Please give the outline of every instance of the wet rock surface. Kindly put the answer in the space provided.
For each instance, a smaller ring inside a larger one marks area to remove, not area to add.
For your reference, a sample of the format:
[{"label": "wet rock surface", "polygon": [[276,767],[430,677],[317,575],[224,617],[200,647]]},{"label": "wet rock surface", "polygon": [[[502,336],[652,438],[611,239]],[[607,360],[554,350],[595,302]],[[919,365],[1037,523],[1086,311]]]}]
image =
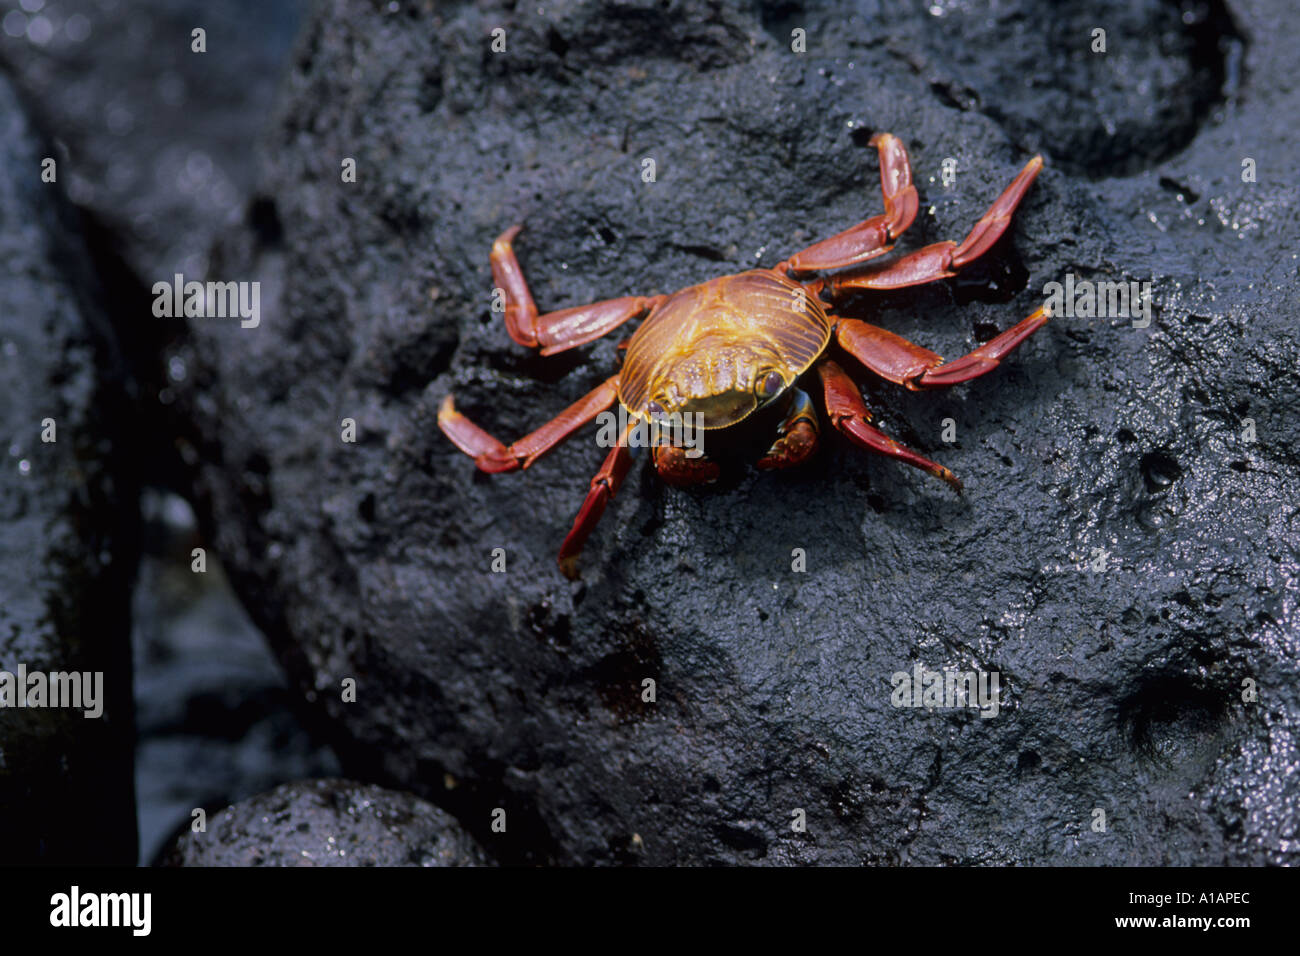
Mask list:
[{"label": "wet rock surface", "polygon": [[[165,485],[186,495],[193,452],[188,425],[174,414],[171,384],[185,376],[184,365],[159,362],[159,353],[185,334],[183,323],[154,316],[149,285],[180,270],[189,278],[204,278],[213,236],[237,223],[255,231],[276,229],[254,189],[259,174],[254,144],[261,134],[305,6],[295,0],[210,5],[183,0],[132,1],[50,0],[11,6],[0,22],[0,60],[51,146],[46,152],[58,162],[58,189],[70,198],[100,286],[82,290],[106,312],[128,371],[117,383],[135,404],[116,418],[139,440],[129,463],[139,482],[151,485],[143,504],[153,512]],[[233,597],[215,560],[206,576],[191,572],[189,547],[206,544],[192,529],[173,535],[164,521],[149,521],[132,604],[138,726],[135,771],[141,860],[148,862],[196,806],[226,805],[290,779],[339,773],[332,753],[298,721],[278,667]],[[193,30],[203,29],[205,52],[195,52]]]},{"label": "wet rock surface", "polygon": [[202,574],[193,572],[193,548],[204,546],[187,505],[179,497],[148,488],[142,498],[143,555],[133,600],[133,648],[137,728],[136,789],[142,863],[153,861],[180,828],[188,829],[194,808],[218,808],[264,792],[286,781],[339,775],[339,766],[328,746],[299,720],[297,701],[265,641],[240,606],[215,558]]},{"label": "wet rock surface", "polygon": [[[257,216],[253,188],[259,173],[252,144],[271,106],[286,55],[300,24],[307,0],[239,0],[218,4],[181,0],[53,0],[10,5],[0,31],[0,59],[30,104],[43,130],[54,139],[67,195],[109,233],[120,258],[150,284],[180,271],[196,279],[205,273],[210,244],[219,231]],[[194,30],[203,30],[203,53],[195,50]]]},{"label": "wet rock surface", "polygon": [[0,670],[13,676],[43,674],[53,687],[53,674],[77,674],[82,706],[26,706],[13,706],[40,686],[26,682],[0,690],[8,705],[0,709],[0,863],[134,863],[135,823],[132,802],[132,708],[129,647],[129,598],[137,548],[135,500],[121,358],[109,344],[105,317],[95,302],[86,249],[54,186],[40,183],[41,159],[48,155],[7,81],[0,81],[0,244],[0,428],[4,449],[0,467],[0,520],[5,538],[0,553]]},{"label": "wet rock surface", "polygon": [[411,795],[345,780],[330,779],[288,784],[228,807],[209,818],[205,832],[188,832],[181,837],[165,857],[164,866],[480,866],[488,863],[481,849],[446,812]]},{"label": "wet rock surface", "polygon": [[[1086,66],[1089,35],[1048,33],[1061,68],[1035,73],[1036,90],[1021,97],[1011,68],[1028,56],[1017,30],[1047,18],[1043,4],[955,5],[888,16],[873,4],[769,8],[688,2],[455,6],[433,16],[343,1],[325,5],[302,46],[272,149],[277,237],[231,236],[217,257],[224,270],[268,283],[261,327],[202,320],[178,355],[192,369],[183,398],[206,440],[201,506],[223,561],[303,693],[334,721],[347,774],[401,785],[451,810],[495,858],[509,863],[1295,863],[1297,670],[1296,363],[1297,80],[1288,66],[1297,15],[1284,2],[1234,2],[1222,47],[1169,23],[1169,4],[1093,6],[1122,67]],[[962,236],[1036,147],[1049,163],[989,260],[947,283],[852,301],[842,309],[955,358],[1039,306],[1046,282],[1076,279],[1151,282],[1151,323],[1059,315],[991,375],[950,391],[917,394],[859,375],[879,426],[956,471],[966,496],[829,435],[809,466],[777,475],[736,468],[714,489],[669,489],[638,463],[588,546],[581,585],[560,577],[553,559],[603,453],[584,432],[525,473],[486,478],[436,430],[437,403],[453,389],[464,412],[506,440],[529,432],[616,369],[618,336],[547,360],[512,344],[492,311],[487,250],[506,225],[526,223],[516,249],[543,310],[626,294],[655,294],[782,257],[879,209],[872,131],[892,130],[908,143],[923,204],[903,248]],[[917,667],[998,672],[1000,713],[891,706],[891,676]],[[940,56],[968,32],[981,38],[960,61]],[[808,53],[792,54],[787,37],[807,17]],[[1065,108],[1095,80],[1095,107]],[[489,830],[494,807],[510,815],[506,833]],[[489,52],[494,28],[506,29],[507,52]],[[340,441],[342,419],[356,419],[357,442]],[[506,573],[491,573],[493,548],[506,550]],[[794,548],[807,552],[807,572],[791,571]],[[356,702],[342,701],[343,679],[357,680]],[[356,159],[357,182],[339,177],[347,157]],[[942,87],[949,72],[978,96]]]},{"label": "wet rock surface", "polygon": [[[1216,106],[1239,95],[1244,41],[1232,11],[1222,2],[1181,3],[1164,0],[1101,0],[1065,6],[1046,0],[1026,0],[1011,5],[961,2],[930,3],[925,15],[898,18],[885,45],[899,63],[913,68],[930,83],[931,94],[949,108],[982,112],[996,121],[1017,145],[1047,154],[1055,168],[1091,176],[1126,175],[1146,169],[1186,147]],[[818,15],[810,10],[785,17],[786,25]],[[820,34],[835,35],[833,15]]]}]

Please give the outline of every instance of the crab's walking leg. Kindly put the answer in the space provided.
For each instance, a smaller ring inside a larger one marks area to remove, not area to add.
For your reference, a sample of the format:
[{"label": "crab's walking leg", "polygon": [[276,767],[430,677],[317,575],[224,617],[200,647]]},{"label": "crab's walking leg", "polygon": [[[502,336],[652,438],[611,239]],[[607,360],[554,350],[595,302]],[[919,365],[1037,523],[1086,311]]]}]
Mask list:
[{"label": "crab's walking leg", "polygon": [[793,395],[789,410],[778,428],[778,438],[755,466],[761,469],[776,469],[792,467],[804,461],[816,451],[819,429],[815,410],[808,395],[799,389],[792,389]]},{"label": "crab's walking leg", "polygon": [[894,289],[926,283],[953,276],[960,269],[988,251],[1005,231],[1013,213],[1044,164],[1040,155],[1031,159],[960,244],[950,240],[928,246],[888,263],[871,264],[825,280],[824,289],[832,297],[846,289]]},{"label": "crab's walking leg", "polygon": [[572,581],[578,578],[577,561],[587,539],[601,517],[608,503],[615,495],[632,463],[632,457],[628,438],[636,424],[634,420],[622,431],[616,444],[591,482],[589,491],[559,552],[557,562],[563,574]]},{"label": "crab's walking leg", "polygon": [[541,355],[551,355],[593,341],[631,319],[647,314],[664,300],[664,296],[646,297],[628,296],[539,315],[511,244],[523,226],[515,225],[504,232],[494,243],[490,258],[494,284],[504,295],[505,320],[508,333],[516,343],[530,347],[541,347]]},{"label": "crab's walking leg", "polygon": [[960,481],[946,468],[927,459],[869,425],[870,415],[863,402],[858,387],[835,362],[827,359],[817,367],[823,385],[826,408],[833,424],[853,441],[862,447],[907,463],[943,480],[960,493],[962,489]]},{"label": "crab's walking leg", "polygon": [[876,133],[869,142],[878,150],[885,212],[862,222],[834,236],[807,247],[788,259],[784,265],[789,273],[804,274],[821,270],[836,269],[864,262],[889,251],[891,242],[899,237],[913,222],[918,208],[918,194],[913,184],[907,152],[899,138],[887,133]]},{"label": "crab's walking leg", "polygon": [[619,376],[615,375],[541,427],[508,447],[475,424],[455,409],[453,396],[449,394],[443,401],[438,414],[438,426],[460,450],[474,458],[479,470],[494,473],[529,467],[534,461],[613,404],[617,399]]},{"label": "crab's walking leg", "polygon": [[1041,307],[1028,317],[971,352],[951,362],[945,362],[943,357],[893,333],[858,320],[839,318],[836,332],[837,340],[841,347],[877,375],[913,390],[952,386],[978,377],[994,369],[1003,358],[1048,321],[1047,307]]}]

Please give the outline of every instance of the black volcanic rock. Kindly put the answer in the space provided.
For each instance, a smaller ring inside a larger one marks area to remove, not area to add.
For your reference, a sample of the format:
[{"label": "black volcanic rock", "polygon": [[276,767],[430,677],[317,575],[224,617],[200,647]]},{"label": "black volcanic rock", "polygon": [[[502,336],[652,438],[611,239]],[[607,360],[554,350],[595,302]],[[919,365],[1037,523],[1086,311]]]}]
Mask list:
[{"label": "black volcanic rock", "polygon": [[202,575],[191,571],[192,549],[204,543],[196,534],[193,514],[181,499],[148,488],[141,499],[142,557],[132,607],[134,682],[137,732],[136,790],[142,862],[152,861],[181,828],[188,827],[195,807],[226,806],[289,781],[339,775],[337,762],[325,746],[294,718],[298,697],[289,687],[262,634],[247,619],[214,557]]},{"label": "black volcanic rock", "polygon": [[[575,0],[523,8],[491,3],[422,10],[327,3],[309,28],[270,150],[279,243],[234,233],[217,255],[226,270],[265,281],[261,327],[200,320],[182,357],[194,372],[184,399],[206,440],[203,505],[224,563],[304,693],[334,721],[348,775],[393,781],[451,810],[497,859],[591,863],[1295,863],[1297,811],[1297,459],[1300,436],[1295,238],[1300,100],[1289,41],[1300,21],[1281,0],[1171,19],[1169,4],[1091,4],[1058,31],[1045,1],[886,15],[877,6]],[[869,456],[830,433],[809,466],[776,475],[738,469],[713,489],[673,490],[638,463],[588,546],[581,585],[561,578],[554,557],[603,454],[585,432],[523,474],[484,477],[436,429],[436,408],[450,390],[464,412],[506,440],[536,428],[617,368],[619,336],[546,360],[512,344],[491,305],[490,242],[512,222],[526,223],[516,247],[542,309],[665,291],[780,258],[879,210],[873,130],[892,130],[909,145],[923,204],[903,249],[962,236],[1035,149],[1049,155],[1005,242],[955,281],[850,302],[843,308],[954,358],[1031,312],[1063,278],[1151,283],[1151,323],[1058,316],[991,375],[949,391],[917,394],[859,375],[881,427],[950,467],[966,482],[964,498],[903,465]],[[891,676],[916,667],[999,672],[1000,714],[892,707]],[[1083,62],[1094,19],[1118,60]],[[1015,68],[1034,52],[1053,60],[1019,83]],[[807,24],[807,53],[791,52],[790,30]],[[488,827],[494,807],[509,813],[505,834]],[[492,549],[506,549],[507,572],[491,573]],[[356,420],[357,442],[340,441],[342,419]],[[791,571],[794,548],[806,549],[807,572]],[[495,28],[505,29],[506,53],[490,52]]]},{"label": "black volcanic rock", "polygon": [[[87,707],[0,708],[0,863],[134,864],[136,831],[132,799],[132,697],[128,641],[130,589],[136,561],[137,523],[130,416],[123,363],[110,342],[82,239],[54,184],[41,182],[42,160],[51,152],[38,138],[7,81],[0,81],[0,388],[0,520],[4,529],[0,554],[0,672],[101,674],[100,717],[85,717]],[[47,419],[53,419],[54,441],[43,441]]]},{"label": "black volcanic rock", "polygon": [[[182,324],[153,316],[150,286],[181,271],[190,279],[204,277],[214,236],[238,223],[273,242],[277,228],[271,203],[253,194],[258,178],[256,142],[265,124],[306,5],[299,0],[240,0],[213,5],[200,0],[62,0],[7,9],[0,34],[0,59],[58,161],[58,189],[70,196],[104,286],[97,297],[132,368],[139,405],[121,420],[145,446],[131,461],[145,483],[186,493],[187,428],[172,416],[171,385],[186,374],[183,364],[158,359],[184,330]],[[261,637],[238,609],[215,562],[207,575],[192,574],[188,546],[178,556],[148,553],[160,537],[147,531],[134,611],[138,729],[136,773],[141,850],[146,861],[194,806],[231,802],[291,779],[339,772],[336,764],[293,722],[282,678]],[[192,30],[205,30],[206,53],[192,50]],[[159,498],[148,492],[145,507]]]},{"label": "black volcanic rock", "polygon": [[[217,5],[196,0],[62,0],[30,10],[13,5],[0,32],[0,57],[46,133],[54,140],[68,196],[112,235],[116,253],[147,283],[170,279],[176,270],[198,279],[206,270],[208,249],[217,233],[243,221],[259,226],[259,205],[251,194],[259,173],[252,142],[269,111],[286,55],[303,17],[304,0],[228,0]],[[193,30],[203,29],[205,52],[195,52]]]},{"label": "black volcanic rock", "polygon": [[345,780],[327,779],[286,784],[219,811],[208,820],[204,832],[185,832],[167,854],[163,866],[480,866],[488,864],[483,852],[446,812],[412,795]]}]

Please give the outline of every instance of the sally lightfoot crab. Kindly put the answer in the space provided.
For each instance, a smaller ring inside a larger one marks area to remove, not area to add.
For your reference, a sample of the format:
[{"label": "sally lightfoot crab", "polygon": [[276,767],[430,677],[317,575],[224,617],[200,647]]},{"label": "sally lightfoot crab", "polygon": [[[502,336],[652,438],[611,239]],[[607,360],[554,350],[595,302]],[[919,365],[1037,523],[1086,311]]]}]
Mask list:
[{"label": "sally lightfoot crab", "polygon": [[[875,429],[856,384],[828,353],[833,339],[840,350],[878,376],[913,390],[948,387],[982,376],[1048,320],[1045,307],[953,362],[888,331],[832,311],[844,294],[862,290],[892,290],[948,278],[994,246],[1043,164],[1040,156],[1033,157],[961,242],[943,241],[885,262],[875,262],[912,223],[919,207],[905,146],[894,135],[879,133],[870,140],[878,153],[885,212],[804,249],[775,266],[716,278],[669,295],[627,296],[539,315],[511,245],[522,226],[512,226],[494,242],[490,263],[495,284],[504,294],[506,328],[515,342],[550,355],[593,341],[634,318],[645,319],[630,338],[621,370],[547,424],[510,445],[503,444],[457,411],[451,394],[442,403],[437,420],[443,432],[486,473],[524,468],[617,402],[627,411],[627,424],[596,475],[557,559],[563,573],[575,579],[581,548],[627,473],[632,460],[628,438],[633,427],[689,415],[704,429],[725,429],[772,405],[781,416],[772,445],[758,462],[759,468],[786,468],[803,462],[816,448],[819,425],[813,403],[795,382],[815,365],[829,421],[854,443],[921,469],[962,490],[953,473]],[[704,456],[694,457],[678,444],[663,442],[651,448],[655,467],[664,481],[681,486],[718,478],[719,465]]]}]

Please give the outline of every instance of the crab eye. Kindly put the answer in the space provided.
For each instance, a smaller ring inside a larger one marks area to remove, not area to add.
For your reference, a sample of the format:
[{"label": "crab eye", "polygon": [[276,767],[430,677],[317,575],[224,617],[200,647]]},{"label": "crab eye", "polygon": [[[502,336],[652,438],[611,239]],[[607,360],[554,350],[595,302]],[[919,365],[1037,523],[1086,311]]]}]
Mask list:
[{"label": "crab eye", "polygon": [[646,411],[652,421],[661,420],[667,416],[666,410],[658,401],[649,401],[646,406]]},{"label": "crab eye", "polygon": [[758,380],[756,391],[757,396],[761,399],[770,399],[776,396],[784,386],[784,381],[779,372],[770,371]]}]

